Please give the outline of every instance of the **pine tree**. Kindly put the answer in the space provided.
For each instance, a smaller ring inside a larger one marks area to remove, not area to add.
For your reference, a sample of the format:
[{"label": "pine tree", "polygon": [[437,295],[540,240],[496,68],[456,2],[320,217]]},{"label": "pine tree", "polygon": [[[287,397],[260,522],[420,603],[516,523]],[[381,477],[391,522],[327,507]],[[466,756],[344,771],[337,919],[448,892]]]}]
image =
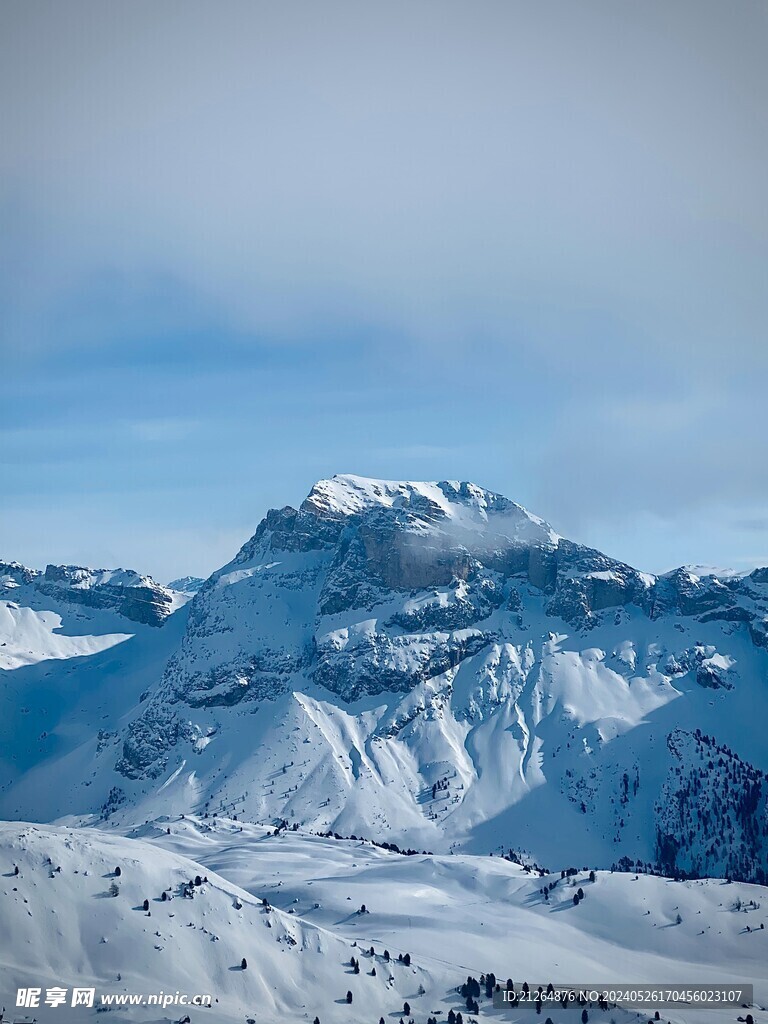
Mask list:
[{"label": "pine tree", "polygon": [[403,962],[406,966],[410,966],[411,962],[411,958],[409,953],[405,953],[403,957]]},{"label": "pine tree", "polygon": [[241,970],[246,970],[247,968],[247,962],[246,958],[242,958],[241,963]]},{"label": "pine tree", "polygon": [[347,991],[346,996],[346,1000],[347,1004],[351,1004],[353,1000],[353,996],[351,991]]},{"label": "pine tree", "polygon": [[148,911],[149,909],[149,900],[145,898],[143,902],[143,907],[144,911]]},{"label": "pine tree", "polygon": [[121,876],[121,869],[119,865],[115,867],[114,874],[117,878]]},{"label": "pine tree", "polygon": [[403,1005],[403,1011],[406,1016],[410,1016],[410,1005],[406,1000]]}]

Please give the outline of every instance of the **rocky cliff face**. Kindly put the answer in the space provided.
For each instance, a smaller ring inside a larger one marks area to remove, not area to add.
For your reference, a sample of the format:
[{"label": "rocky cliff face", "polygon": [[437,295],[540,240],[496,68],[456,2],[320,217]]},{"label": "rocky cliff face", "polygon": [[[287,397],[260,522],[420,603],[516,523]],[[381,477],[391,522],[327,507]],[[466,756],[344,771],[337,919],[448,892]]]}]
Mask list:
[{"label": "rocky cliff face", "polygon": [[44,571],[30,569],[16,562],[0,562],[0,595],[10,600],[22,600],[25,604],[45,606],[52,601],[115,612],[132,621],[153,626],[161,626],[174,607],[173,595],[168,589],[158,584],[150,577],[140,575],[132,570],[95,570],[76,566],[48,565]]},{"label": "rocky cliff face", "polygon": [[558,537],[546,523],[507,499],[467,483],[412,484],[338,477],[317,483],[300,507],[271,511],[232,562],[201,587],[193,605],[185,644],[168,670],[162,699],[198,707],[259,700],[284,690],[295,673],[303,673],[346,701],[386,691],[407,692],[419,683],[441,675],[500,638],[509,628],[525,629],[525,596],[540,595],[546,617],[576,629],[589,629],[631,607],[653,619],[667,614],[747,624],[756,643],[765,642],[768,588],[760,570],[745,578],[697,577],[683,568],[658,579],[591,549]]}]

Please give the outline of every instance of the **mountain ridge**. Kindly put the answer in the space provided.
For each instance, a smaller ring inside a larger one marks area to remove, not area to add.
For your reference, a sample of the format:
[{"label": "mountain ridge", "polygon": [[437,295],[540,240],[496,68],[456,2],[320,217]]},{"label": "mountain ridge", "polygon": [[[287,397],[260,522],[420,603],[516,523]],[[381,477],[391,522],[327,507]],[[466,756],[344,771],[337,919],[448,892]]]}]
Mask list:
[{"label": "mountain ridge", "polygon": [[[561,852],[558,839],[533,827],[538,814],[569,822],[582,860],[605,866],[621,860],[666,865],[670,870],[723,872],[734,866],[709,844],[696,815],[721,815],[724,832],[729,832],[719,790],[712,807],[689,800],[684,815],[669,814],[677,768],[692,780],[695,743],[667,744],[674,730],[699,728],[740,754],[749,772],[733,771],[734,786],[752,786],[768,766],[757,723],[761,707],[768,714],[766,642],[768,571],[759,569],[747,575],[701,576],[684,567],[656,577],[556,534],[547,523],[510,500],[469,483],[380,481],[345,475],[316,483],[300,506],[271,510],[232,560],[208,578],[187,606],[184,634],[141,697],[93,748],[94,784],[86,798],[60,800],[59,815],[91,813],[118,822],[172,812],[234,811],[253,821],[291,820],[308,827],[434,849],[525,846],[541,861]],[[750,881],[765,877],[764,783],[760,795],[745,797],[751,822],[737,826],[752,845],[735,859],[736,871]],[[30,798],[30,786],[19,777],[0,800],[11,809]],[[695,784],[703,794],[717,789],[714,775]],[[628,795],[623,778],[635,780]],[[677,868],[668,854],[679,850]]]}]

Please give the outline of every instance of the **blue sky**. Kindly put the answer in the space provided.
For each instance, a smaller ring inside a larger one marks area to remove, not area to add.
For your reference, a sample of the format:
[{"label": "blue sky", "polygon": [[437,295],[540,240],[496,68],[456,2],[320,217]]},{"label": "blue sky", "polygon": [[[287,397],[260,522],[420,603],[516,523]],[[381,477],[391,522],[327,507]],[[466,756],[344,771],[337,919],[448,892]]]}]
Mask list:
[{"label": "blue sky", "polygon": [[528,505],[562,532],[654,572],[688,561],[747,568],[768,561],[767,307],[768,19],[761,3],[506,3],[340,4],[32,2],[0,11],[0,97],[4,142],[0,150],[0,358],[2,362],[0,558],[136,567],[159,577],[207,573],[228,560],[270,506],[299,503],[315,479],[337,472],[410,479],[470,478]]}]

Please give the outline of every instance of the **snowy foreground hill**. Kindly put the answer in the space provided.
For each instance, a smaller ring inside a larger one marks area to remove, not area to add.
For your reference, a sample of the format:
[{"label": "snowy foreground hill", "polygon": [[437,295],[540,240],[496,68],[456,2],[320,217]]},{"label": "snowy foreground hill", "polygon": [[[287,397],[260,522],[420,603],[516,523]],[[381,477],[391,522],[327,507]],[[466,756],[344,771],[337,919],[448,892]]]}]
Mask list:
[{"label": "snowy foreground hill", "polygon": [[[159,993],[212,994],[213,1008],[137,1006],[109,1011],[107,1021],[181,1020],[271,1024],[319,1020],[324,1024],[362,1024],[399,1020],[407,1002],[413,1021],[446,1020],[451,1009],[473,1019],[539,1021],[535,1010],[496,1011],[482,992],[477,1013],[469,1013],[457,986],[492,971],[502,982],[617,982],[754,984],[757,1020],[768,996],[768,934],[762,887],[711,880],[676,882],[653,876],[609,873],[539,876],[497,857],[398,855],[362,842],[338,841],[233,822],[189,818],[140,827],[128,838],[99,831],[12,823],[0,827],[1,997],[9,1007],[18,987],[94,986],[100,994]],[[664,1019],[707,1024],[734,1020],[740,1010],[687,1008],[663,1011]],[[589,1009],[591,1021],[640,1024],[652,1011]],[[96,1009],[42,1008],[34,1014],[41,1020],[95,1020]],[[558,1007],[552,1018],[579,1024],[581,1009]],[[547,901],[539,889],[557,878]],[[576,906],[572,900],[578,886],[586,895]]]},{"label": "snowy foreground hill", "polygon": [[[19,985],[92,984],[104,992],[209,991],[220,1000],[212,1009],[110,1009],[110,1020],[314,1021],[398,1021],[406,1001],[417,1024],[462,1008],[455,986],[486,971],[517,981],[751,981],[764,1004],[768,957],[762,907],[768,870],[768,568],[744,574],[685,567],[657,578],[557,535],[545,522],[504,497],[467,483],[402,483],[338,476],[316,484],[300,507],[271,511],[231,562],[204,582],[187,576],[166,587],[130,571],[49,566],[43,573],[9,561],[0,565],[0,818],[0,882],[0,975],[5,1006]],[[735,1020],[735,1011],[668,1011],[663,1020]],[[580,869],[544,897],[540,891],[571,865]],[[645,1012],[612,1011],[605,1021],[648,1020]],[[383,949],[412,955],[412,967],[383,960]],[[183,886],[198,874],[209,880],[185,898]],[[39,1011],[39,1019],[67,1019],[62,1007]],[[551,877],[512,862],[542,865]]]}]

